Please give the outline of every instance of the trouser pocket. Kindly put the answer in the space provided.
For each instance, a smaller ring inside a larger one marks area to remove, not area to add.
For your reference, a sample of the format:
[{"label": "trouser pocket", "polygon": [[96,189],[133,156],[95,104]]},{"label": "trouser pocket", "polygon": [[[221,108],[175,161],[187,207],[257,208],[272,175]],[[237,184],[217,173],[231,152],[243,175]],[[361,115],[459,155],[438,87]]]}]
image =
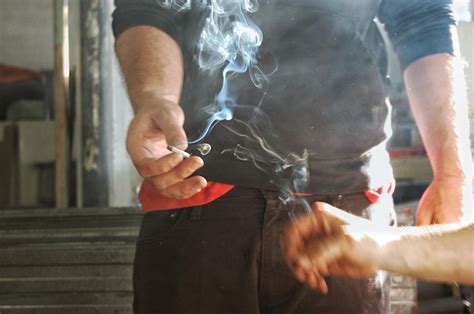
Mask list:
[{"label": "trouser pocket", "polygon": [[173,231],[180,223],[184,217],[183,213],[185,209],[175,209],[171,210],[157,211],[146,213],[143,218],[141,226],[139,235],[137,241],[138,244],[155,240],[160,238],[166,236],[170,235]]}]

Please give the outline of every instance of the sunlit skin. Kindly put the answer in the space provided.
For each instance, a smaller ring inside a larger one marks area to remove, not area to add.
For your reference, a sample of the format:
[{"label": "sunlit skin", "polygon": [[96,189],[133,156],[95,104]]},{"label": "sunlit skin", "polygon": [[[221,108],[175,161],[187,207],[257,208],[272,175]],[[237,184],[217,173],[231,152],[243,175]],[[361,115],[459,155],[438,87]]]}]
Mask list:
[{"label": "sunlit skin", "polygon": [[369,277],[382,270],[432,281],[453,281],[466,284],[474,284],[474,226],[473,222],[419,227],[384,227],[378,226],[368,220],[355,216],[324,203],[314,203],[313,213],[300,216],[288,226],[282,239],[283,253],[289,266],[299,280],[324,293],[328,291],[324,276],[345,276],[355,278]]},{"label": "sunlit skin", "polygon": [[463,208],[471,213],[472,173],[472,161],[469,137],[468,104],[462,63],[458,57],[446,54],[436,54],[419,59],[408,66],[404,72],[404,79],[409,101],[424,143],[433,171],[433,180],[421,199],[417,210],[416,221],[417,225],[426,225],[436,223],[452,223],[457,221],[462,215]]}]

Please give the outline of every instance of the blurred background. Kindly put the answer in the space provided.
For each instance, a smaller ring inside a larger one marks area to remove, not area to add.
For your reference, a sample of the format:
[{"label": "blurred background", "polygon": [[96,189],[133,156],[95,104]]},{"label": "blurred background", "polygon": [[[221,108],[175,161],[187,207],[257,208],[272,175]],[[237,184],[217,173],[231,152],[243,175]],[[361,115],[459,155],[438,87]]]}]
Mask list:
[{"label": "blurred background", "polygon": [[[55,177],[54,173],[55,145],[63,144],[63,166],[57,178],[62,177],[57,197],[61,199],[58,207],[78,206],[129,206],[136,203],[135,192],[137,181],[124,149],[124,137],[131,114],[115,59],[111,29],[111,13],[113,9],[113,1],[67,1],[66,12],[60,12],[55,20],[55,2],[51,0],[1,0],[0,5],[0,49],[1,79],[0,106],[2,158],[9,159],[0,165],[0,207],[55,207]],[[55,143],[55,97],[59,94],[65,97],[62,115],[65,138],[61,143]],[[63,63],[64,71],[57,73],[60,78],[55,84],[54,75],[59,63]],[[62,81],[66,86],[56,93],[54,87]],[[22,70],[34,71],[29,74],[20,74]],[[64,13],[68,21],[59,21]]]},{"label": "blurred background", "polygon": [[[0,313],[131,313],[131,271],[134,243],[141,217],[136,194],[140,180],[125,151],[125,136],[132,114],[114,52],[111,26],[112,0],[0,0]],[[412,224],[417,200],[431,179],[431,170],[407,100],[398,63],[389,46],[388,53],[392,90],[390,96],[393,107],[394,135],[389,145],[397,183],[395,199],[401,224]],[[393,283],[393,313],[472,313],[470,287],[417,283],[412,279],[396,276]],[[462,56],[469,66],[465,70],[468,86],[470,124],[474,123],[474,1],[455,0],[456,12],[460,20],[458,29]],[[474,139],[474,128],[471,126],[471,139]]]}]

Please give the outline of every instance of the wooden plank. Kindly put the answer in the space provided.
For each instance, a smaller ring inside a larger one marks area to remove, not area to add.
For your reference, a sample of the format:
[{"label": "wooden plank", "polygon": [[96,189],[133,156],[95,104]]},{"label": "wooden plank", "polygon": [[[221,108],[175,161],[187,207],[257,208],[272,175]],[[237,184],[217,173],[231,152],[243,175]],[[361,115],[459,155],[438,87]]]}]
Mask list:
[{"label": "wooden plank", "polygon": [[55,133],[55,145],[56,149],[55,156],[56,161],[55,168],[55,196],[57,208],[65,208],[68,206],[69,192],[68,188],[69,186],[69,149],[68,118],[69,94],[69,47],[68,43],[69,39],[68,32],[68,0],[55,0],[54,14],[55,28],[54,26],[55,42],[55,120],[56,124]]}]

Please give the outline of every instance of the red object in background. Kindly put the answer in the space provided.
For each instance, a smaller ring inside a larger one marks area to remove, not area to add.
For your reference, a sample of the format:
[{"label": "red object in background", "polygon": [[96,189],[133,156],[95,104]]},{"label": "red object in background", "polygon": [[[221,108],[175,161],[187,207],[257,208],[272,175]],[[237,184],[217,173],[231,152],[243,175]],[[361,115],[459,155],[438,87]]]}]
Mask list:
[{"label": "red object in background", "polygon": [[45,116],[49,116],[48,108],[48,103],[46,98],[47,94],[47,79],[46,75],[40,72],[30,70],[4,64],[0,64],[0,121],[6,120],[9,106],[20,100],[43,100],[45,108],[44,107]]},{"label": "red object in background", "polygon": [[30,70],[7,65],[3,64],[0,64],[0,84],[9,84],[23,81],[34,80],[39,80],[43,79],[44,75],[43,73]]}]

